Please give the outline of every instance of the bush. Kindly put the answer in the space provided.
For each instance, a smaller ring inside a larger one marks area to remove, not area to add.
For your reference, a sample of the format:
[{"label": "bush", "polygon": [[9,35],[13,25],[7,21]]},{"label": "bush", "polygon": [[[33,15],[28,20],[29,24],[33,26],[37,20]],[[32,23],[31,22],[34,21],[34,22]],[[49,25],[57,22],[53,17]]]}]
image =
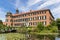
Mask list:
[{"label": "bush", "polygon": [[44,26],[40,21],[40,24],[39,22],[37,26],[38,30],[42,31],[43,29],[44,31]]}]

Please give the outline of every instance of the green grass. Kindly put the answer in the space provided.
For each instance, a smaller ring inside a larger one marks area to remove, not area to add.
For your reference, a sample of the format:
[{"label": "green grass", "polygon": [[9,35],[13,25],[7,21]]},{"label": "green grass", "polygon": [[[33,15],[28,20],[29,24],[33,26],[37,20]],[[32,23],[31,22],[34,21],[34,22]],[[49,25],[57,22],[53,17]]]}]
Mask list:
[{"label": "green grass", "polygon": [[[0,34],[0,37],[3,39],[4,38],[5,38],[5,40],[20,40],[20,39],[24,39],[25,38],[25,34],[20,34],[20,33],[7,33],[7,34]],[[2,38],[2,37],[4,37]],[[1,39],[0,40],[1,40]]]}]

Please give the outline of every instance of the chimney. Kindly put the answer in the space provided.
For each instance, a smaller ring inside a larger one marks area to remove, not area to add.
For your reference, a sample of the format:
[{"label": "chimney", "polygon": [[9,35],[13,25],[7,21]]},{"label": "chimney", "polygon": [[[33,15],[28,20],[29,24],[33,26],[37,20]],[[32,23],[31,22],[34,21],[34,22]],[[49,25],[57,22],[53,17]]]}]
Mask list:
[{"label": "chimney", "polygon": [[16,14],[20,13],[19,12],[18,7],[16,10]]}]

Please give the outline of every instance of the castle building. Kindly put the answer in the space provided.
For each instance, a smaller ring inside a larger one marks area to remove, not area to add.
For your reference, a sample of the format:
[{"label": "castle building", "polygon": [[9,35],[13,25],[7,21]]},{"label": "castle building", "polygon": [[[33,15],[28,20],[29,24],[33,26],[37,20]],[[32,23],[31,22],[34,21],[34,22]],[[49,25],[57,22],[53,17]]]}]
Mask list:
[{"label": "castle building", "polygon": [[27,12],[22,12],[20,13],[18,9],[17,9],[15,14],[10,13],[12,12],[7,12],[6,16],[5,25],[16,27],[14,26],[19,26],[17,27],[26,25],[29,26],[37,26],[38,22],[41,22],[45,25],[49,25],[52,21],[53,19],[54,21],[54,18],[50,10],[49,9],[39,10],[31,10]]}]

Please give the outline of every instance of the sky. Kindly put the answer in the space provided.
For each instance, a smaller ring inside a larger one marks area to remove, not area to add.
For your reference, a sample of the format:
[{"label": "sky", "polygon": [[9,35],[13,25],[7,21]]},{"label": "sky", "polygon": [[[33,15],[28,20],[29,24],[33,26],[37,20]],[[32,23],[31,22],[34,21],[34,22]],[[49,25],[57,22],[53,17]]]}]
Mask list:
[{"label": "sky", "polygon": [[4,23],[5,19],[5,16],[8,11],[13,12],[11,13],[15,14],[17,8],[18,8],[20,12],[26,12],[30,10],[37,10],[46,9],[50,9],[52,14],[53,15],[55,19],[60,18],[60,0],[0,0],[0,21],[1,19]]}]

